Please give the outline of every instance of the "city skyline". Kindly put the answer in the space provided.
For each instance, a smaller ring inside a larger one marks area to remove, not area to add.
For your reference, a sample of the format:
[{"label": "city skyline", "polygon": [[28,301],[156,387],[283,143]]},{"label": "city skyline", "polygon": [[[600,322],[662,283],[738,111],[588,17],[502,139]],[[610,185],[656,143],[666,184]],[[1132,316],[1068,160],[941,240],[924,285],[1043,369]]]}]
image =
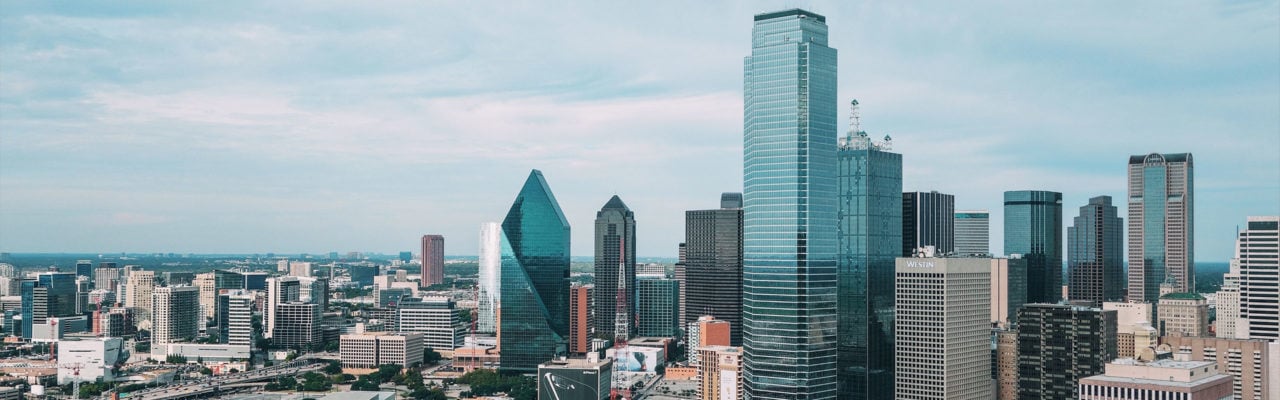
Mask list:
[{"label": "city skyline", "polygon": [[[388,10],[260,5],[225,11],[183,3],[127,6],[11,4],[0,18],[0,51],[22,62],[5,63],[0,98],[0,252],[325,252],[337,249],[388,252],[413,249],[422,233],[442,233],[449,241],[451,255],[475,254],[480,222],[500,220],[510,193],[533,167],[550,175],[571,225],[576,256],[590,256],[592,212],[615,193],[639,214],[637,256],[675,256],[685,210],[713,208],[716,193],[741,191],[741,62],[751,14],[778,10],[778,5],[663,5],[648,8],[617,5],[517,6],[480,15],[442,6]],[[1195,152],[1196,159],[1196,254],[1200,261],[1226,261],[1234,250],[1235,228],[1248,215],[1275,215],[1280,192],[1280,154],[1257,149],[1279,148],[1280,71],[1277,5],[1189,5],[1175,10],[1139,5],[1109,5],[1091,9],[1061,5],[801,5],[832,20],[831,47],[842,49],[837,101],[861,100],[864,127],[875,138],[893,134],[896,153],[903,154],[903,189],[956,194],[956,209],[991,209],[991,252],[1002,255],[1002,192],[1027,189],[1059,191],[1070,208],[1100,194],[1125,199],[1125,159],[1132,154]],[[538,24],[550,14],[575,20],[575,29]],[[330,15],[348,16],[345,25],[325,20]]]}]

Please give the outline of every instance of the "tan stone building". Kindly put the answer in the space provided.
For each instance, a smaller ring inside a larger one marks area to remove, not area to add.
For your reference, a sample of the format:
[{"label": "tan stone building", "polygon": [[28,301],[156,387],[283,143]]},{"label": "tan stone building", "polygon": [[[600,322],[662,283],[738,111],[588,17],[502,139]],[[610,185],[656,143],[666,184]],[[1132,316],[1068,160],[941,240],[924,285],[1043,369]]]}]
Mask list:
[{"label": "tan stone building", "polygon": [[1146,400],[1178,399],[1185,400],[1219,400],[1231,398],[1231,378],[1218,370],[1218,366],[1214,362],[1165,359],[1144,362],[1133,359],[1119,359],[1106,365],[1104,374],[1081,379],[1079,383],[1079,400],[1111,400],[1115,399]]},{"label": "tan stone building", "polygon": [[1172,351],[1189,353],[1192,360],[1215,361],[1222,372],[1232,376],[1236,390],[1234,394],[1236,399],[1256,400],[1280,400],[1280,343],[1263,340],[1181,337],[1163,337],[1163,343],[1169,345]]},{"label": "tan stone building", "polygon": [[1157,328],[1163,336],[1179,336],[1202,337],[1210,336],[1208,330],[1208,303],[1204,297],[1195,293],[1169,293],[1160,298],[1157,309],[1158,316],[1157,320],[1158,324]]}]

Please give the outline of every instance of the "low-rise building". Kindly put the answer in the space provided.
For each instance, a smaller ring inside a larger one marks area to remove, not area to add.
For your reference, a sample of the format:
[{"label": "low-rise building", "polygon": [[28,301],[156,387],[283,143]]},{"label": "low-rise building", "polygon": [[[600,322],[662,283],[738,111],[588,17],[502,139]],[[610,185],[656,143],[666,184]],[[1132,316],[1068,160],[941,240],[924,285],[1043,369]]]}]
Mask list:
[{"label": "low-rise building", "polygon": [[113,373],[116,364],[124,361],[123,356],[124,340],[118,337],[104,337],[79,340],[63,340],[58,343],[58,384],[71,383],[76,380],[83,382],[112,381],[115,377]]},{"label": "low-rise building", "polygon": [[1234,397],[1238,399],[1280,399],[1280,343],[1262,339],[1231,339],[1207,337],[1163,337],[1162,342],[1173,352],[1189,354],[1191,360],[1216,362],[1220,371],[1233,377]]},{"label": "low-rise building", "polygon": [[613,368],[613,360],[609,359],[601,360],[590,353],[586,359],[554,360],[538,365],[538,382],[537,391],[539,400],[602,400],[609,399]]},{"label": "low-rise building", "polygon": [[742,348],[727,346],[704,346],[697,349],[701,361],[698,367],[698,388],[697,392],[701,400],[736,400],[742,398]]},{"label": "low-rise building", "polygon": [[423,335],[419,333],[408,333],[394,334],[383,332],[369,332],[371,333],[341,335],[340,344],[340,352],[343,370],[354,370],[358,371],[375,370],[381,365],[396,365],[407,367],[422,363],[424,352]]},{"label": "low-rise building", "polygon": [[1119,359],[1106,364],[1104,374],[1084,378],[1079,381],[1079,400],[1104,400],[1121,399],[1144,400],[1178,399],[1183,400],[1220,400],[1232,398],[1232,379],[1227,375],[1220,373],[1215,362],[1201,361],[1191,361],[1185,358],[1144,361],[1132,359]]}]

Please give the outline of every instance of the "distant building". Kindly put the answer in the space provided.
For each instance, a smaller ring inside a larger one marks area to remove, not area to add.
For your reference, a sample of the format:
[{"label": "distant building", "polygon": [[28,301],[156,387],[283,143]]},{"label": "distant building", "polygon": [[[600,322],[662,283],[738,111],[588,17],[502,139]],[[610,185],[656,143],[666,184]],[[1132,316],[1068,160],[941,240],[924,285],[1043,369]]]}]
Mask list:
[{"label": "distant building", "polygon": [[1056,303],[1061,300],[1062,288],[1062,194],[1057,192],[1024,190],[1026,191],[1007,191],[1004,195],[1004,250],[1007,255],[1019,254],[1027,261],[1028,279],[1028,303]]},{"label": "distant building", "polygon": [[107,290],[114,291],[121,280],[121,269],[117,267],[117,264],[113,262],[104,262],[99,264],[99,267],[94,270],[94,279],[93,281],[95,290]]},{"label": "distant building", "polygon": [[413,253],[410,251],[403,251],[399,253],[399,258],[397,259],[403,263],[408,263],[412,261],[413,257]]},{"label": "distant building", "polygon": [[722,193],[720,209],[685,211],[685,241],[680,248],[683,257],[676,269],[676,279],[679,283],[681,307],[684,311],[681,324],[693,323],[703,316],[712,316],[731,325],[732,345],[741,345],[742,270],[743,256],[743,217],[741,193]]},{"label": "distant building", "polygon": [[940,193],[936,191],[930,192],[902,192],[902,223],[903,257],[911,257],[915,250],[928,246],[933,246],[938,254],[950,254],[954,252],[954,224],[955,220],[954,195]]},{"label": "distant building", "polygon": [[74,273],[45,272],[37,275],[35,280],[23,281],[21,285],[22,331],[24,339],[32,339],[33,325],[43,325],[49,323],[49,318],[68,317],[76,315],[77,291]]},{"label": "distant building", "polygon": [[218,302],[216,324],[218,328],[218,336],[220,343],[236,345],[253,345],[252,338],[252,324],[253,307],[256,297],[253,293],[243,290],[225,291],[219,295]]},{"label": "distant building", "polygon": [[104,310],[94,311],[92,324],[94,328],[92,333],[107,337],[131,337],[137,333],[137,328],[138,322],[133,308],[123,307],[112,307]]},{"label": "distant building", "polygon": [[990,255],[990,215],[988,210],[957,210],[954,215],[954,231],[955,253],[961,255]]},{"label": "distant building", "polygon": [[610,391],[613,369],[613,361],[609,359],[602,360],[593,357],[586,359],[573,359],[548,361],[537,366],[537,391],[539,400],[604,400],[610,398]]},{"label": "distant building", "polygon": [[91,281],[94,277],[94,268],[91,260],[78,260],[76,263],[76,267],[75,274],[78,276],[82,276],[90,279]]},{"label": "distant building", "polygon": [[[569,323],[569,282],[570,226],[541,172],[534,169],[530,174],[503,222],[501,275],[500,284],[502,306],[499,321],[499,344],[502,370],[513,372],[535,372],[539,364],[556,357],[558,353],[566,351]],[[606,290],[597,286],[596,290]]]},{"label": "distant building", "polygon": [[591,330],[593,326],[592,311],[590,307],[593,285],[577,285],[570,288],[570,319],[569,352],[573,354],[584,355],[590,351]]},{"label": "distant building", "polygon": [[376,266],[368,265],[351,265],[347,267],[352,282],[353,282],[362,287],[369,286],[374,284],[374,278],[377,274],[378,271]]},{"label": "distant building", "polygon": [[419,333],[409,333],[393,334],[383,332],[341,335],[340,342],[340,352],[343,369],[368,370],[375,370],[381,365],[396,365],[407,368],[423,362],[424,351],[423,336]]},{"label": "distant building", "polygon": [[1232,376],[1233,386],[1234,399],[1280,399],[1280,379],[1274,378],[1280,375],[1280,343],[1263,339],[1233,339],[1182,337],[1166,337],[1161,339],[1175,353],[1188,353],[1191,360],[1199,360],[1215,362],[1220,372]]},{"label": "distant building", "polygon": [[743,398],[742,361],[743,355],[741,347],[721,346],[702,346],[695,350],[703,361],[698,365],[697,386],[698,398],[704,400],[737,400]]},{"label": "distant building", "polygon": [[[616,194],[609,199],[597,214],[594,233],[595,253],[594,274],[595,334],[611,338],[617,337],[630,338],[635,334],[638,299],[634,298],[636,287],[636,272],[635,253],[636,243],[634,214]],[[625,315],[618,317],[617,295],[620,289],[628,293]],[[615,332],[623,328],[626,332]],[[626,325],[618,325],[621,320]]]},{"label": "distant building", "polygon": [[271,340],[271,347],[280,348],[309,350],[323,346],[323,340],[321,326],[321,317],[322,313],[319,305],[297,301],[276,304],[273,333]]},{"label": "distant building", "polygon": [[1246,230],[1240,232],[1237,239],[1238,257],[1242,278],[1240,284],[1240,315],[1237,325],[1237,335],[1247,338],[1280,341],[1280,302],[1276,300],[1277,286],[1280,281],[1280,216],[1248,217]]},{"label": "distant building", "polygon": [[1117,314],[1117,358],[1134,358],[1140,350],[1155,346],[1159,335],[1157,331],[1151,324],[1153,317],[1151,304],[1143,303],[1113,302],[1103,302],[1103,310],[1115,310]]},{"label": "distant building", "polygon": [[635,291],[638,303],[636,318],[638,322],[636,331],[639,336],[656,337],[679,337],[680,329],[678,318],[678,297],[679,291],[678,282],[673,279],[650,277],[637,278]]},{"label": "distant building", "polygon": [[60,340],[57,345],[58,379],[58,384],[69,384],[77,380],[84,383],[97,382],[112,382],[115,378],[116,364],[124,362],[124,341],[118,337],[104,337],[80,340]]},{"label": "distant building", "polygon": [[1028,304],[1019,311],[1017,326],[1019,363],[1018,374],[1019,383],[1018,387],[1019,399],[1073,399],[1078,397],[1077,386],[1079,379],[1103,373],[1106,362],[1113,360],[1117,352],[1116,335],[1116,312],[1084,307],[1048,304]]},{"label": "distant building", "polygon": [[124,305],[134,310],[140,320],[150,320],[152,294],[155,287],[155,271],[131,271],[126,278],[124,298]]},{"label": "distant building", "polygon": [[[198,287],[185,286],[176,286],[158,287],[153,290],[152,309],[152,344],[154,349],[156,345],[189,341],[194,339],[198,335],[201,324],[198,306],[200,293]],[[159,355],[162,359],[164,354]]]},{"label": "distant building", "polygon": [[983,258],[898,258],[895,264],[896,283],[895,392],[895,399],[937,399],[942,398],[975,399],[990,396],[992,388],[990,322],[990,260]]},{"label": "distant building", "polygon": [[1128,164],[1128,301],[1156,303],[1160,295],[1160,285],[1170,278],[1176,286],[1175,292],[1194,292],[1194,196],[1193,161],[1191,153],[1166,154],[1131,155]]},{"label": "distant building", "polygon": [[1208,337],[1208,303],[1204,297],[1195,293],[1170,293],[1161,297],[1157,306],[1158,322],[1157,328],[1162,336],[1177,336]]},{"label": "distant building", "polygon": [[1122,219],[1118,217],[1116,207],[1111,206],[1111,196],[1099,196],[1090,199],[1088,204],[1080,208],[1080,215],[1074,218],[1074,224],[1067,229],[1068,242],[1069,300],[1075,302],[1083,302],[1091,307],[1101,307],[1103,302],[1124,300],[1123,265],[1124,256],[1122,239],[1124,228]]},{"label": "distant building", "polygon": [[444,283],[444,237],[441,235],[424,235],[421,240],[421,268],[420,272],[421,276],[420,283],[421,287],[427,287],[433,285]]},{"label": "distant building", "polygon": [[440,351],[448,352],[463,345],[465,332],[456,304],[452,299],[445,297],[439,297],[417,298],[411,297],[403,299],[399,305],[397,315],[397,328],[399,332],[414,332],[423,333],[424,346]]},{"label": "distant building", "polygon": [[1193,400],[1206,399],[1218,400],[1232,398],[1232,382],[1230,377],[1220,372],[1217,365],[1211,362],[1165,359],[1146,361],[1139,361],[1132,359],[1120,359],[1105,364],[1105,373],[1080,379],[1079,388],[1079,400],[1101,400],[1124,399],[1142,400],[1185,399]]}]

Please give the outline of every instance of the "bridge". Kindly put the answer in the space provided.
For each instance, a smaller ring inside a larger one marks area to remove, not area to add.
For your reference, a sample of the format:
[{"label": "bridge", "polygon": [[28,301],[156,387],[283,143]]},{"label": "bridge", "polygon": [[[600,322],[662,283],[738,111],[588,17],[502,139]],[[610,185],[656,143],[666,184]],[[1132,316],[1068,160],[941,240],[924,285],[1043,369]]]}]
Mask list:
[{"label": "bridge", "polygon": [[302,359],[288,363],[266,368],[231,374],[216,376],[159,387],[130,392],[122,396],[132,400],[175,400],[208,397],[262,386],[283,376],[296,376],[308,372],[321,370],[327,365],[327,361],[320,359]]}]

